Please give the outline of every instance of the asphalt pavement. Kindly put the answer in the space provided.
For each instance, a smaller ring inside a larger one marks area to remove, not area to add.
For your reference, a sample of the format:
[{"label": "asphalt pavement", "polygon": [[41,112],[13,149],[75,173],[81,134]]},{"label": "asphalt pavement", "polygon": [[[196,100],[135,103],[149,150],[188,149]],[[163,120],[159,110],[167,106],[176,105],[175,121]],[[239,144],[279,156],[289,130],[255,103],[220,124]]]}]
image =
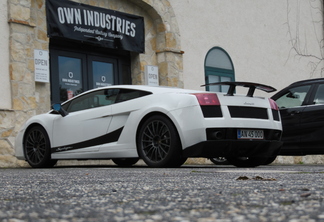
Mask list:
[{"label": "asphalt pavement", "polygon": [[189,221],[210,222],[253,221],[257,222],[264,221],[272,222],[277,221],[302,222],[324,221],[324,165],[272,165],[253,168],[238,168],[231,166],[201,165],[185,165],[180,168],[151,168],[141,165],[130,168],[120,168],[112,164],[103,166],[62,166],[49,169],[36,169],[26,168],[0,169],[0,221],[5,222],[36,221],[62,222],[69,221],[118,221],[122,222],[137,221]]}]

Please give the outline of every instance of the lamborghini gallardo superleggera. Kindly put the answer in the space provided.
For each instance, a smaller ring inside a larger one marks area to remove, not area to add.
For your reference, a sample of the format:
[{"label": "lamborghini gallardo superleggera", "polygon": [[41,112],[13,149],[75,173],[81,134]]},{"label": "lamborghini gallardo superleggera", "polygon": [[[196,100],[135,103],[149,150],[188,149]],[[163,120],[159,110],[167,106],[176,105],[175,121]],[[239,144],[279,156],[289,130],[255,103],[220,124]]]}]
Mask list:
[{"label": "lamborghini gallardo superleggera", "polygon": [[[51,110],[47,113],[34,116],[25,123],[16,138],[15,147],[16,158],[28,161],[29,165],[36,168],[45,167],[53,167],[58,160],[112,159],[118,166],[131,166],[141,159],[150,167],[180,167],[188,158],[201,157],[209,158],[218,157],[224,157],[232,164],[238,167],[255,167],[275,158],[280,150],[282,144],[281,140],[282,128],[280,116],[276,103],[269,98],[253,96],[255,89],[271,92],[276,89],[265,85],[246,82],[223,82],[218,84],[225,84],[228,88],[228,93],[220,93],[165,87],[158,87],[127,85],[117,85],[94,89],[83,93],[61,104],[54,104]],[[248,88],[246,95],[238,95],[234,93],[238,85]]]}]

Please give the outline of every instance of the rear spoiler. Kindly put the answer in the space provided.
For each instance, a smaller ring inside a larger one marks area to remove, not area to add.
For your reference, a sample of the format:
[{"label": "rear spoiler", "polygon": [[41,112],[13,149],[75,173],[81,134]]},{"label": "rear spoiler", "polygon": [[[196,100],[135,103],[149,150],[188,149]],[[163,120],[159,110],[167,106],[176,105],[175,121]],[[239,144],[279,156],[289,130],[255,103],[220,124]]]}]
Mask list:
[{"label": "rear spoiler", "polygon": [[249,89],[247,95],[249,97],[253,97],[253,96],[255,89],[258,89],[268,93],[276,91],[276,89],[270,86],[257,83],[247,82],[217,82],[215,83],[211,83],[203,85],[201,85],[201,87],[205,86],[218,85],[228,85],[230,86],[228,91],[226,95],[229,96],[233,96],[236,88],[236,86],[248,87]]}]

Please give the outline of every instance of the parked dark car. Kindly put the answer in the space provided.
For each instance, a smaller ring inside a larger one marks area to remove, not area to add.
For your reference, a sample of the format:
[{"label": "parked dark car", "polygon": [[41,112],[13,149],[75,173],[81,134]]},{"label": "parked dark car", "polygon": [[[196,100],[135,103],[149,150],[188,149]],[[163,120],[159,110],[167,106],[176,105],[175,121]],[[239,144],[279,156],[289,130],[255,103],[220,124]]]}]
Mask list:
[{"label": "parked dark car", "polygon": [[276,101],[280,111],[283,127],[283,131],[282,140],[284,143],[279,155],[299,156],[303,155],[324,154],[324,78],[317,79],[312,79],[295,82],[275,94],[271,98]]}]

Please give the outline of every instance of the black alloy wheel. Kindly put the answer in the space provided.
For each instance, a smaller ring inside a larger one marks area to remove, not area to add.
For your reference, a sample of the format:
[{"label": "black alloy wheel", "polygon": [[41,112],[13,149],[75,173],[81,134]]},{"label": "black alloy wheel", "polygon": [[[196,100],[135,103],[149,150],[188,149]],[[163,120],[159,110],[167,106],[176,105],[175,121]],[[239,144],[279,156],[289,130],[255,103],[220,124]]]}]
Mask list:
[{"label": "black alloy wheel", "polygon": [[166,117],[161,115],[155,115],[148,118],[142,125],[137,135],[137,148],[139,155],[149,167],[178,167],[182,165],[186,160],[186,158],[182,157],[181,154],[182,149],[180,140],[176,129],[172,122]]},{"label": "black alloy wheel", "polygon": [[121,167],[129,167],[137,163],[139,159],[140,158],[113,158],[112,161],[117,165]]},{"label": "black alloy wheel", "polygon": [[40,126],[35,126],[30,129],[29,129],[25,135],[23,145],[26,159],[30,166],[36,168],[53,167],[57,162],[57,160],[51,160],[50,142],[47,134],[44,128]]}]

